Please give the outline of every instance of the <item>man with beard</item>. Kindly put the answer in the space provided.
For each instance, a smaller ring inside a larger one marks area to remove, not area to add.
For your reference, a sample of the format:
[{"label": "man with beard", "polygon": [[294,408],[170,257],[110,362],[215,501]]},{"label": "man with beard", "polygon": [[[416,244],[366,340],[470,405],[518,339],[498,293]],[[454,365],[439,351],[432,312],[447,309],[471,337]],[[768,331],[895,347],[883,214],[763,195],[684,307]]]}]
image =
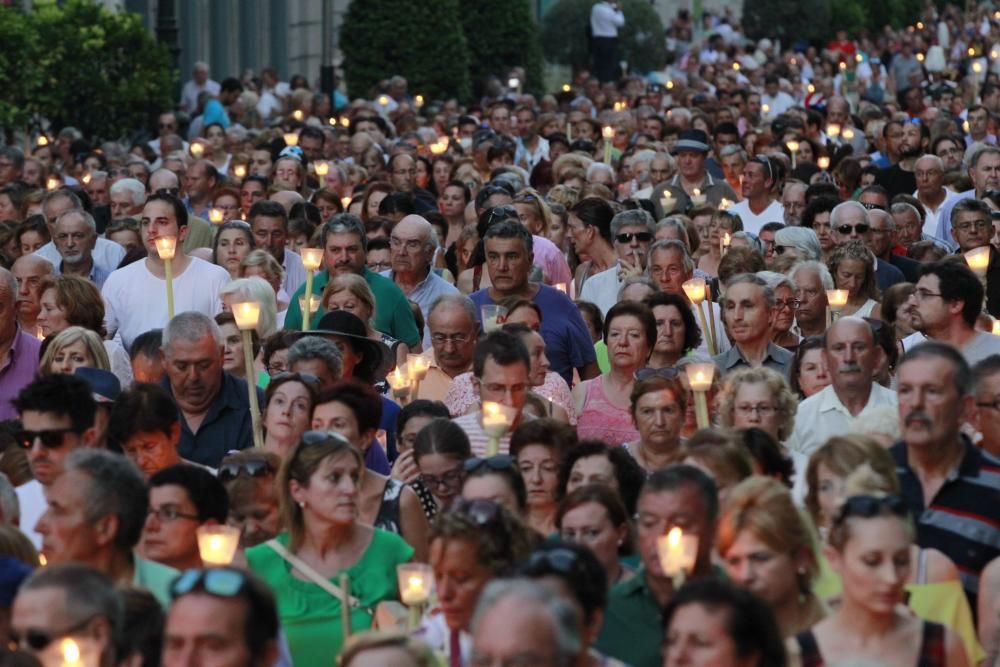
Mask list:
[{"label": "man with beard", "polygon": [[876,183],[888,190],[890,199],[898,194],[911,194],[918,188],[914,172],[917,159],[925,152],[929,138],[929,130],[916,119],[907,122],[895,121],[887,122],[883,130],[883,135],[886,139],[891,166],[883,169],[876,176]]},{"label": "man with beard", "polygon": [[90,280],[100,289],[111,272],[94,262],[93,251],[98,237],[94,218],[84,210],[72,209],[60,215],[55,224],[53,238],[62,260],[55,267],[55,273],[80,277]]},{"label": "man with beard", "polygon": [[991,355],[1000,353],[1000,336],[976,330],[975,326],[982,307],[984,290],[978,278],[965,264],[951,259],[924,265],[914,293],[909,302],[915,305],[914,324],[919,333],[914,334],[903,341],[904,349],[914,345],[921,335],[939,342],[949,344],[960,352],[970,366]]}]

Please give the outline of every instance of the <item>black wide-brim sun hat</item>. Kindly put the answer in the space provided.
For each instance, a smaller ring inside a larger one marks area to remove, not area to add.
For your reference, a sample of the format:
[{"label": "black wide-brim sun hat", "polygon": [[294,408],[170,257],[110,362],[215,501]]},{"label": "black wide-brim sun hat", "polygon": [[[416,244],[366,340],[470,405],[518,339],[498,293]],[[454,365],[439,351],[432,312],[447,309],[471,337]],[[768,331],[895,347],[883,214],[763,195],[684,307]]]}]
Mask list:
[{"label": "black wide-brim sun hat", "polygon": [[343,310],[337,310],[326,313],[317,324],[317,328],[298,333],[296,339],[304,336],[313,335],[325,337],[337,336],[347,339],[356,353],[362,356],[362,360],[355,367],[353,376],[367,382],[381,381],[388,373],[392,365],[391,350],[383,343],[368,337],[366,327],[362,320],[353,314]]}]

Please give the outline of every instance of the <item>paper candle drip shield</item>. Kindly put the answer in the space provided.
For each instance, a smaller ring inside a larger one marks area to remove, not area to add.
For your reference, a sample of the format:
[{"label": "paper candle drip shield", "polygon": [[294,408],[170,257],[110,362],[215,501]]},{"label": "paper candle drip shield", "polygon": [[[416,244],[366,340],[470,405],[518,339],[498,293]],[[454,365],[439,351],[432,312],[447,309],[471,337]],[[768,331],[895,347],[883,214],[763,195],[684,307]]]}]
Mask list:
[{"label": "paper candle drip shield", "polygon": [[305,269],[313,271],[318,270],[323,258],[323,250],[318,248],[304,248],[301,252],[301,258]]},{"label": "paper candle drip shield", "polygon": [[224,525],[214,525],[212,526],[202,526],[197,529],[197,535],[200,557],[204,563],[212,565],[229,565],[232,561],[239,543],[240,529]]},{"label": "paper candle drip shield", "polygon": [[425,604],[429,601],[433,587],[434,581],[432,569],[429,565],[420,563],[405,563],[397,566],[397,576],[401,602],[409,606]]},{"label": "paper candle drip shield", "polygon": [[848,290],[838,289],[827,290],[827,298],[830,309],[834,312],[840,312],[847,304],[849,295]]},{"label": "paper candle drip shield", "polygon": [[504,436],[510,429],[516,417],[517,413],[516,409],[500,403],[487,401],[482,403],[482,424],[483,430],[488,437],[498,439]]},{"label": "paper candle drip shield", "polygon": [[698,538],[694,535],[685,535],[680,528],[674,527],[667,534],[657,539],[657,551],[661,567],[665,575],[672,577],[692,573],[697,558]]}]

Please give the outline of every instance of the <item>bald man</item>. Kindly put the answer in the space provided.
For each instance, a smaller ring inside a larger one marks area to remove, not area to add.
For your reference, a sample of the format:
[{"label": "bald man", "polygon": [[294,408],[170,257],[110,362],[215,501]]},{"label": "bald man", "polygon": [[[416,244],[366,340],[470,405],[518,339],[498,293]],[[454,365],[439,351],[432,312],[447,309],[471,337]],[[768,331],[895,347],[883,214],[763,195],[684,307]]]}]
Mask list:
[{"label": "bald man", "polygon": [[[407,215],[393,228],[390,238],[390,245],[392,268],[382,274],[395,282],[405,294],[408,300],[418,304],[426,324],[430,307],[440,296],[459,293],[456,288],[432,269],[432,263],[436,252],[439,248],[438,238],[431,224],[420,215]],[[430,327],[424,326],[423,333],[423,350],[431,349]]]},{"label": "bald man", "polygon": [[293,190],[284,190],[273,193],[269,198],[269,199],[282,205],[286,212],[286,215],[290,215],[291,210],[294,205],[305,201],[302,195]]},{"label": "bald man", "polygon": [[54,273],[54,265],[43,257],[29,253],[17,259],[12,266],[11,271],[17,283],[16,302],[18,324],[27,332],[34,333],[37,327],[36,319],[40,311],[40,284],[43,278]]}]

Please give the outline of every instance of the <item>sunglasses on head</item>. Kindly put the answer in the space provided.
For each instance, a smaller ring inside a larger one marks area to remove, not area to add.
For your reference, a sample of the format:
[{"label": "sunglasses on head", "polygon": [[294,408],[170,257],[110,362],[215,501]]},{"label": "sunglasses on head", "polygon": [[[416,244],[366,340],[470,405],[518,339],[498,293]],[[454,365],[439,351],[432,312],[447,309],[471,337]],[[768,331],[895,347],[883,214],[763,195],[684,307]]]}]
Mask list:
[{"label": "sunglasses on head", "polygon": [[870,225],[862,223],[855,225],[841,225],[836,228],[837,232],[842,235],[849,235],[853,230],[860,234],[866,234],[870,229]]},{"label": "sunglasses on head", "polygon": [[238,570],[227,568],[211,568],[209,569],[191,569],[184,572],[174,580],[170,587],[171,597],[175,599],[196,590],[200,590],[219,597],[233,597],[239,595],[247,584],[248,580],[246,575]]},{"label": "sunglasses on head", "polygon": [[880,497],[874,496],[863,495],[859,496],[852,496],[844,501],[833,523],[840,524],[850,517],[865,518],[873,518],[887,511],[899,517],[908,517],[908,509],[902,499],[898,496],[892,495]]},{"label": "sunglasses on head", "polygon": [[86,628],[100,613],[88,617],[79,623],[61,632],[57,632],[36,628],[28,628],[22,634],[11,627],[9,634],[9,649],[14,650],[19,647],[23,649],[29,649],[35,652],[42,652],[57,639],[77,634]]},{"label": "sunglasses on head", "polygon": [[447,512],[465,517],[481,527],[499,522],[501,518],[501,510],[498,504],[490,500],[482,499],[469,500],[462,498],[458,498],[451,506]]},{"label": "sunglasses on head", "polygon": [[638,369],[634,374],[636,381],[642,381],[654,377],[661,377],[667,379],[675,379],[679,377],[679,371],[675,368],[671,367],[655,368],[651,368],[650,367]]},{"label": "sunglasses on head", "polygon": [[29,451],[33,446],[36,440],[40,441],[45,448],[50,449],[54,449],[62,447],[64,443],[66,434],[77,432],[72,428],[65,428],[61,429],[49,429],[36,431],[23,429],[16,431],[14,435],[15,439],[20,446]]},{"label": "sunglasses on head", "polygon": [[252,461],[224,463],[219,467],[218,474],[220,481],[227,482],[240,476],[243,472],[250,477],[258,477],[263,476],[271,472],[275,472],[266,460],[252,460]]},{"label": "sunglasses on head", "polygon": [[565,548],[556,548],[552,549],[541,549],[534,552],[530,555],[527,563],[524,567],[524,574],[531,576],[543,576],[551,572],[570,577],[581,575],[579,564],[581,558],[574,552]]},{"label": "sunglasses on head", "polygon": [[473,473],[484,467],[494,471],[498,471],[515,468],[515,463],[514,458],[508,455],[495,455],[495,456],[484,458],[471,458],[466,460],[463,465],[463,468],[466,473]]},{"label": "sunglasses on head", "polygon": [[[487,229],[495,223],[510,219],[519,220],[516,208],[511,205],[492,207],[486,222]],[[500,190],[506,193],[501,187]]]},{"label": "sunglasses on head", "polygon": [[649,232],[635,232],[631,233],[620,233],[615,238],[616,242],[624,244],[629,243],[634,239],[642,243],[650,242],[653,238],[653,234]]}]

